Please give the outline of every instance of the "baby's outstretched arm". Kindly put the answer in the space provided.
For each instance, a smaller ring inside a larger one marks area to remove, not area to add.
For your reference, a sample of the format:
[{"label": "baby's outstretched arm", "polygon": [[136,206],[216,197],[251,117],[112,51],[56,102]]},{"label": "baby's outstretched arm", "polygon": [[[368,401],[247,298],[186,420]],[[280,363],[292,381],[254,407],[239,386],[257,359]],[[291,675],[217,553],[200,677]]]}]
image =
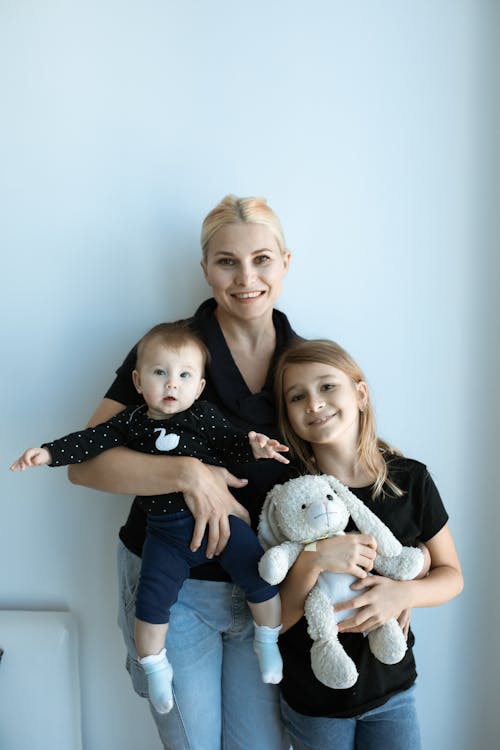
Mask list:
[{"label": "baby's outstretched arm", "polygon": [[24,471],[27,467],[40,466],[50,464],[52,461],[52,457],[50,453],[46,448],[40,447],[28,448],[10,467],[10,471],[14,471],[19,470]]},{"label": "baby's outstretched arm", "polygon": [[265,435],[254,431],[249,431],[248,437],[253,454],[256,459],[263,459],[261,458],[274,459],[287,465],[290,461],[280,454],[286,452],[290,449],[275,439],[272,439]]}]

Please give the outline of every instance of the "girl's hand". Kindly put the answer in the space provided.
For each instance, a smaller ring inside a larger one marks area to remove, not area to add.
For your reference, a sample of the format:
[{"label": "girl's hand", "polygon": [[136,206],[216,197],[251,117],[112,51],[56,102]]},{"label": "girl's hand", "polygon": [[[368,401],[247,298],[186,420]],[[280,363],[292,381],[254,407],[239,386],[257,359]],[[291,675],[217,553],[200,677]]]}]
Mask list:
[{"label": "girl's hand", "polygon": [[282,633],[293,626],[304,614],[304,601],[316,583],[320,574],[326,572],[346,573],[358,578],[365,578],[373,566],[376,555],[376,540],[372,535],[355,533],[328,538],[307,546],[300,554],[280,587],[280,591],[282,603]]},{"label": "girl's hand", "polygon": [[427,576],[430,570],[431,564],[431,557],[429,549],[426,544],[422,543],[423,542],[418,542],[417,546],[421,549],[424,557],[424,561],[422,569],[416,578],[418,579],[423,578]]},{"label": "girl's hand", "polygon": [[289,460],[282,456],[281,453],[288,452],[289,448],[282,444],[280,444],[278,440],[272,439],[265,435],[251,430],[248,434],[249,441],[255,458],[258,459],[273,459],[283,463],[288,464]]},{"label": "girl's hand", "polygon": [[329,572],[346,573],[364,579],[372,569],[376,556],[377,542],[371,534],[346,534],[318,541],[316,545],[317,566],[320,572],[329,571]]},{"label": "girl's hand", "polygon": [[227,487],[239,488],[245,486],[247,480],[237,478],[224,468],[204,464],[196,459],[190,459],[187,475],[187,481],[183,482],[185,501],[195,520],[195,526],[190,547],[193,552],[200,547],[205,531],[208,526],[208,539],[206,556],[210,558],[221,553],[226,545],[230,535],[228,516],[233,514],[250,524],[249,512],[232,496]]},{"label": "girl's hand", "polygon": [[18,470],[23,471],[28,467],[38,466],[50,464],[52,461],[52,457],[49,451],[45,448],[29,448],[10,466],[10,470],[14,471]]},{"label": "girl's hand", "polygon": [[[424,563],[421,571],[416,578],[418,579],[426,577],[429,572],[431,564],[431,556],[428,547],[424,543],[420,542],[416,545],[420,548],[424,556]],[[411,609],[409,608],[403,610],[397,619],[406,640],[408,636],[411,618]]]},{"label": "girl's hand", "polygon": [[408,636],[411,616],[411,609],[404,609],[401,613],[397,620],[402,630],[406,640],[407,640]]},{"label": "girl's hand", "polygon": [[335,605],[334,610],[338,612],[348,609],[353,609],[357,610],[353,616],[338,624],[339,632],[364,633],[379,627],[392,618],[398,619],[409,604],[405,592],[405,582],[374,575],[355,583],[351,587],[353,591],[364,589],[359,595],[348,601]]}]

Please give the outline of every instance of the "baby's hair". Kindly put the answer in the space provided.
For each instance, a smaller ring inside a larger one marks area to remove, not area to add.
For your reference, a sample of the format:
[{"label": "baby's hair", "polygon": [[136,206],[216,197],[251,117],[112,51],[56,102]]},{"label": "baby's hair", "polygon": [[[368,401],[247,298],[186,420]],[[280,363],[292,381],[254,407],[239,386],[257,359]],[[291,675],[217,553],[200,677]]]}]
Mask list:
[{"label": "baby's hair", "polygon": [[204,263],[207,261],[208,247],[211,239],[219,229],[229,224],[250,223],[263,224],[270,230],[274,237],[282,254],[286,253],[285,239],[279,218],[264,198],[250,197],[239,197],[231,194],[226,196],[208,213],[203,222],[201,236],[201,243]]},{"label": "baby's hair", "polygon": [[203,371],[210,361],[210,355],[207,347],[198,335],[191,329],[187,320],[179,320],[174,322],[158,324],[152,328],[142,337],[137,346],[136,361],[136,366],[140,364],[140,360],[147,346],[153,343],[160,343],[167,347],[174,349],[178,349],[187,344],[192,344],[199,348],[202,358]]},{"label": "baby's hair", "polygon": [[[282,353],[276,366],[274,378],[274,386],[278,415],[278,424],[285,442],[290,448],[292,455],[299,464],[300,468],[307,473],[319,474],[310,444],[296,435],[292,428],[289,420],[283,385],[284,374],[288,366],[296,364],[313,363],[321,363],[337,368],[343,372],[355,383],[366,382],[363,372],[351,356],[338,343],[325,339],[300,340],[293,344]],[[399,497],[404,493],[388,477],[387,465],[382,454],[401,454],[377,436],[374,410],[368,390],[366,403],[360,412],[359,433],[357,451],[360,464],[369,474],[375,476],[372,495],[375,499],[386,492],[385,488],[390,489],[393,494]]]}]

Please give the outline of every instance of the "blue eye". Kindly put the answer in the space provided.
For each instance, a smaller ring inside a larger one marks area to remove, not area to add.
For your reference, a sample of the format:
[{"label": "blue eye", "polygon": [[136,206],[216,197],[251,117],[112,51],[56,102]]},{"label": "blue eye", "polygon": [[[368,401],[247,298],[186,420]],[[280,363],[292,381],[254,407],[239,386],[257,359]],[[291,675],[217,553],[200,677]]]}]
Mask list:
[{"label": "blue eye", "polygon": [[154,375],[163,376],[166,374],[164,369],[160,368],[155,368],[154,373]]},{"label": "blue eye", "polygon": [[256,257],[255,260],[256,264],[260,265],[272,260],[271,259],[270,256],[266,255],[263,254]]},{"label": "blue eye", "polygon": [[186,379],[191,377],[191,373],[185,371],[180,374],[180,376],[181,378]]}]

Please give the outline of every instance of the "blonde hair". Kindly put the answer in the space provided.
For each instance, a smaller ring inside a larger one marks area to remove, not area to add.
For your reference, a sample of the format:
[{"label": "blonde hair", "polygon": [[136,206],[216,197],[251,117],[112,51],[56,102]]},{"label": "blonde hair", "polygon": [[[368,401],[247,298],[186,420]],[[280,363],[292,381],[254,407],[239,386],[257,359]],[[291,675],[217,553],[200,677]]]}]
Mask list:
[{"label": "blonde hair", "polygon": [[[274,387],[278,416],[278,424],[284,441],[290,448],[293,456],[298,462],[301,469],[308,473],[319,474],[310,444],[296,435],[290,424],[283,386],[284,375],[287,367],[294,364],[313,363],[321,363],[337,368],[346,374],[355,383],[366,382],[362,371],[352,357],[338,343],[325,339],[301,340],[293,344],[282,353],[276,366],[274,377]],[[362,468],[375,478],[371,495],[375,498],[385,493],[384,486],[391,490],[393,494],[399,497],[403,494],[399,487],[388,478],[387,464],[382,453],[402,454],[377,436],[374,410],[368,390],[366,402],[359,416],[359,434],[357,447],[358,459]]]},{"label": "blonde hair", "polygon": [[240,197],[230,194],[223,198],[208,214],[203,221],[201,235],[201,243],[204,263],[207,259],[209,242],[218,230],[227,225],[241,223],[253,223],[262,224],[270,229],[283,255],[286,251],[285,239],[281,225],[278,217],[263,198],[249,197]]}]

